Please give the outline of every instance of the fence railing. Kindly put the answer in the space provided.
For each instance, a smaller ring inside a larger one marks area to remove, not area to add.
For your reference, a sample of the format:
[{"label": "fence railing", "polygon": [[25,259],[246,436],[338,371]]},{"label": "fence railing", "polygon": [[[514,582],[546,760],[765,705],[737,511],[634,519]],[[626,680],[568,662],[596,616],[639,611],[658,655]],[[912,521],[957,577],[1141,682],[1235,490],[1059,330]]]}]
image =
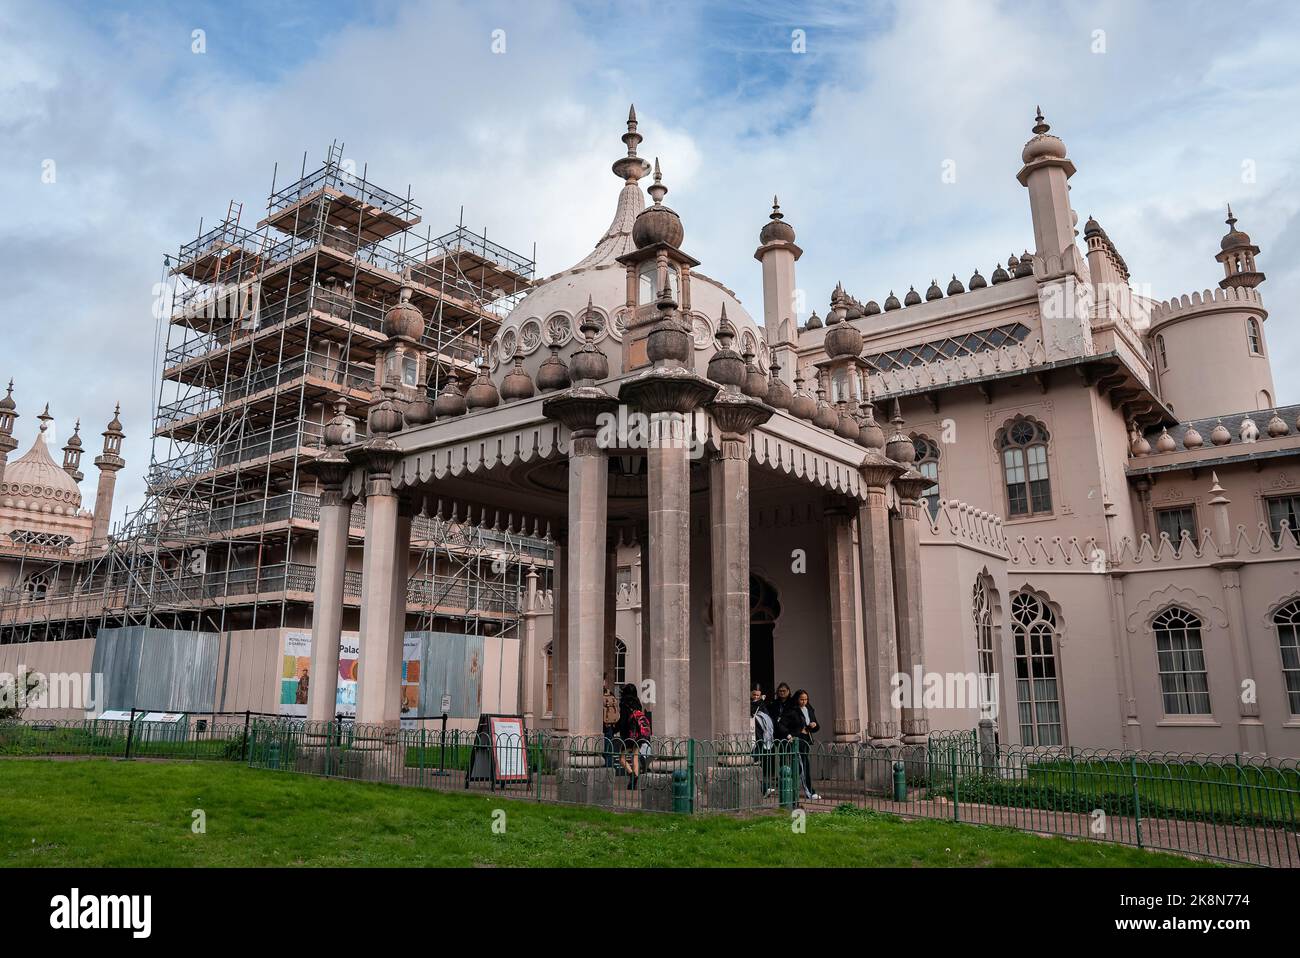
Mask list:
[{"label": "fence railing", "polygon": [[437,789],[491,791],[518,799],[614,809],[685,813],[750,813],[797,808],[827,810],[844,805],[902,816],[1007,827],[1256,865],[1300,867],[1300,765],[1296,760],[1240,755],[1189,754],[1058,747],[1021,747],[982,742],[972,733],[933,733],[925,745],[876,748],[860,744],[780,742],[765,750],[748,741],[652,738],[643,742],[564,736],[541,730],[493,739],[466,731],[365,726],[346,721],[315,723],[243,713],[237,723],[191,717],[185,729],[130,731],[128,722],[0,722],[0,755],[81,755],[238,760],[256,768]]}]

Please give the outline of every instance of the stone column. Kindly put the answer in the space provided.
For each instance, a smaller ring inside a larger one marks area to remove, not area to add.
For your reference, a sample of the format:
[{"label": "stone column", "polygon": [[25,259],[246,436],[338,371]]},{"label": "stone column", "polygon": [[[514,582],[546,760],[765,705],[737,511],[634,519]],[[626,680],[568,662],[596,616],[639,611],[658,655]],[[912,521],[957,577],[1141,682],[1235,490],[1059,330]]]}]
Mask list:
[{"label": "stone column", "polygon": [[670,413],[655,413],[653,417],[648,455],[649,579],[648,621],[651,638],[649,677],[654,684],[655,733],[676,739],[690,735],[690,480],[684,416]]},{"label": "stone column", "polygon": [[749,712],[750,644],[750,508],[748,445],[743,436],[733,435],[723,439],[710,467],[711,563],[713,636],[711,645],[712,735],[716,738],[748,738],[751,725]]},{"label": "stone column", "polygon": [[393,572],[391,584],[391,604],[392,610],[390,640],[388,655],[390,664],[386,689],[387,704],[385,711],[387,716],[400,720],[402,678],[404,666],[404,643],[409,579],[410,575],[410,544],[414,510],[408,501],[399,500],[397,517],[393,539]]},{"label": "stone column", "polygon": [[859,544],[863,594],[863,629],[868,699],[867,741],[874,747],[899,744],[899,724],[891,702],[891,679],[897,667],[896,628],[887,489],[887,483],[899,473],[899,468],[880,455],[868,451],[868,463],[862,469],[864,484],[863,498],[859,505]]},{"label": "stone column", "polygon": [[860,638],[856,612],[856,569],[852,528],[853,504],[836,498],[825,508],[825,520],[828,566],[829,607],[834,709],[833,741],[837,743],[857,742],[860,735],[858,675],[858,662]]},{"label": "stone column", "polygon": [[616,655],[618,592],[617,576],[619,537],[607,542],[605,580],[605,631],[602,648],[602,676],[608,672],[611,688],[614,683],[614,674]]},{"label": "stone column", "polygon": [[370,409],[369,420],[371,437],[356,453],[367,469],[366,494],[366,522],[362,576],[358,697],[356,724],[398,726],[399,714],[391,709],[389,689],[396,669],[400,671],[400,653],[396,662],[392,656],[392,640],[397,624],[405,615],[405,593],[403,589],[400,603],[395,601],[397,594],[394,580],[399,574],[395,561],[399,537],[399,502],[392,485],[392,470],[400,457],[400,451],[389,435],[401,427],[402,417],[391,400],[396,388],[390,383],[383,386],[384,398]]},{"label": "stone column", "polygon": [[519,700],[526,727],[530,729],[535,728],[535,718],[539,711],[537,707],[536,664],[539,653],[536,637],[536,620],[538,616],[538,574],[535,564],[530,564],[526,579],[525,607],[523,626],[523,667],[521,671]]},{"label": "stone column", "polygon": [[[924,672],[924,645],[919,544],[920,525],[924,506],[919,496],[930,482],[913,468],[893,481],[899,497],[900,515],[893,520],[896,534],[892,558],[898,637],[898,671],[910,676]],[[924,745],[928,738],[929,722],[923,702],[913,701],[902,709],[902,742],[909,745]]]},{"label": "stone column", "polygon": [[[309,690],[308,719],[313,722],[332,722],[336,714],[339,658],[344,602],[344,588],[349,540],[349,517],[351,503],[343,498],[342,489],[325,487],[320,495],[319,530],[317,542],[316,577],[312,622],[311,680]],[[343,469],[349,468],[343,459]]]},{"label": "stone column", "polygon": [[553,591],[552,666],[553,675],[552,690],[552,729],[559,734],[567,734],[568,728],[568,576],[566,564],[568,558],[567,531],[561,530],[557,535],[553,557]]},{"label": "stone column", "polygon": [[568,515],[569,519],[568,580],[568,734],[578,737],[597,736],[601,729],[601,690],[604,636],[608,465],[605,453],[597,444],[595,436],[574,434],[569,460]]}]

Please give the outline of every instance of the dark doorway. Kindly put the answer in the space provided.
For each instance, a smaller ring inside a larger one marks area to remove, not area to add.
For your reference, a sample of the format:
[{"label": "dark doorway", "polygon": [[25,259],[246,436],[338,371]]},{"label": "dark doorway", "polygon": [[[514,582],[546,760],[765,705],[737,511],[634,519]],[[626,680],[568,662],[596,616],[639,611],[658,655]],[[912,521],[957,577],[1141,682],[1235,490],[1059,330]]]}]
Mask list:
[{"label": "dark doorway", "polygon": [[775,692],[774,635],[776,621],[780,613],[780,606],[775,587],[769,582],[759,576],[750,574],[750,674],[751,688],[757,683],[770,701]]},{"label": "dark doorway", "polygon": [[774,695],[775,680],[774,663],[774,623],[750,623],[750,689],[759,684],[770,701]]}]

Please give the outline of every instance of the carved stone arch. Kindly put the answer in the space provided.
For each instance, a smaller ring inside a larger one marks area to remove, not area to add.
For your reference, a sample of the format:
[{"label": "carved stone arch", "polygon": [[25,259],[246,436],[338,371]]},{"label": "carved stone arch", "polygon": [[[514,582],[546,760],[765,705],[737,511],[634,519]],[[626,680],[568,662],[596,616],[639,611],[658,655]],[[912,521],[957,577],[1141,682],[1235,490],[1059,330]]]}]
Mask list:
[{"label": "carved stone arch", "polygon": [[1153,634],[1152,622],[1160,613],[1173,606],[1179,606],[1197,615],[1201,620],[1203,632],[1218,630],[1226,632],[1228,625],[1227,613],[1209,598],[1191,589],[1170,585],[1162,589],[1156,589],[1140,600],[1126,619],[1126,628],[1129,633],[1135,634],[1140,630],[1147,635]]},{"label": "carved stone arch", "polygon": [[[1002,449],[1012,438],[1012,430],[1021,425],[1032,428],[1036,431],[1038,440],[1050,445],[1051,435],[1045,423],[1036,417],[1019,413],[1005,421],[995,434],[994,444],[996,449]],[[1012,441],[1016,445],[1028,443]]]},{"label": "carved stone arch", "polygon": [[[1063,654],[1067,643],[1066,619],[1059,604],[1044,591],[1036,589],[1026,581],[1010,592],[1007,606],[1009,626],[1012,632],[1012,684],[1015,691],[1014,700],[1018,713],[1021,704],[1019,664],[1015,641],[1017,624],[1032,626],[1041,614],[1043,622],[1051,627],[1053,641],[1052,656],[1056,689],[1056,702],[1059,718],[1060,743],[1038,741],[1035,730],[1035,742],[1023,744],[1067,744],[1069,730],[1065,671]],[[1036,728],[1042,724],[1039,709],[1038,682],[1030,682],[1034,704],[1029,707],[1035,712],[1033,724]],[[1020,601],[1022,596],[1035,605],[1034,616],[1024,616]],[[1030,621],[1021,622],[1022,616]],[[1018,715],[1016,721],[1023,725]]]}]

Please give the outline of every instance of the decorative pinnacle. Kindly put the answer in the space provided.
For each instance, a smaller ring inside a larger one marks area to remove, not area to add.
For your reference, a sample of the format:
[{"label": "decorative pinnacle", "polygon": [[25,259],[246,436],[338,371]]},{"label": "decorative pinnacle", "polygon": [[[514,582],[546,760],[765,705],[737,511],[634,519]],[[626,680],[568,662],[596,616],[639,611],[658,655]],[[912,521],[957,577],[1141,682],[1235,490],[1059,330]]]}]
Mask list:
[{"label": "decorative pinnacle", "polygon": [[770,215],[770,219],[775,220],[780,220],[784,218],[784,214],[780,212],[779,202],[777,196],[774,195],[772,208],[772,212]]},{"label": "decorative pinnacle", "polygon": [[596,318],[597,314],[595,310],[591,295],[589,293],[589,300],[580,325],[579,329],[585,336],[587,343],[592,343],[597,332],[599,332],[600,326]]},{"label": "decorative pinnacle", "polygon": [[661,205],[664,197],[668,193],[668,188],[663,185],[661,172],[658,158],[656,157],[654,163],[654,182],[648,189],[649,194],[651,195],[656,205]]},{"label": "decorative pinnacle", "polygon": [[1036,108],[1035,125],[1032,129],[1032,132],[1039,135],[1047,133],[1050,129],[1050,125],[1046,123],[1040,106]]},{"label": "decorative pinnacle", "polygon": [[901,434],[904,426],[905,422],[901,414],[901,407],[898,399],[893,400],[893,414],[890,421],[895,428],[896,433]]},{"label": "decorative pinnacle", "polygon": [[54,417],[49,413],[49,405],[47,401],[41,414],[37,417],[40,421],[39,432],[44,433],[48,428],[48,423],[53,420]]},{"label": "decorative pinnacle", "polygon": [[729,350],[736,334],[735,328],[727,316],[725,302],[722,307],[718,328],[715,337],[720,344],[720,349],[725,350]]},{"label": "decorative pinnacle", "polygon": [[612,167],[614,173],[628,183],[634,183],[648,174],[649,168],[645,161],[638,157],[637,149],[643,138],[637,130],[638,126],[634,105],[630,107],[627,122],[627,131],[621,138],[627,147],[626,155],[616,160]]},{"label": "decorative pinnacle", "polygon": [[674,297],[669,281],[666,279],[657,301],[657,309],[666,317],[677,308],[677,303]]},{"label": "decorative pinnacle", "polygon": [[1227,215],[1226,224],[1230,226],[1230,228],[1234,228],[1237,221],[1236,217],[1233,215],[1230,204],[1229,202],[1227,205]]},{"label": "decorative pinnacle", "polygon": [[628,156],[633,157],[637,156],[637,147],[643,138],[638,132],[638,122],[636,116],[634,103],[630,107],[627,122],[627,131],[622,137],[622,139],[628,147]]}]

